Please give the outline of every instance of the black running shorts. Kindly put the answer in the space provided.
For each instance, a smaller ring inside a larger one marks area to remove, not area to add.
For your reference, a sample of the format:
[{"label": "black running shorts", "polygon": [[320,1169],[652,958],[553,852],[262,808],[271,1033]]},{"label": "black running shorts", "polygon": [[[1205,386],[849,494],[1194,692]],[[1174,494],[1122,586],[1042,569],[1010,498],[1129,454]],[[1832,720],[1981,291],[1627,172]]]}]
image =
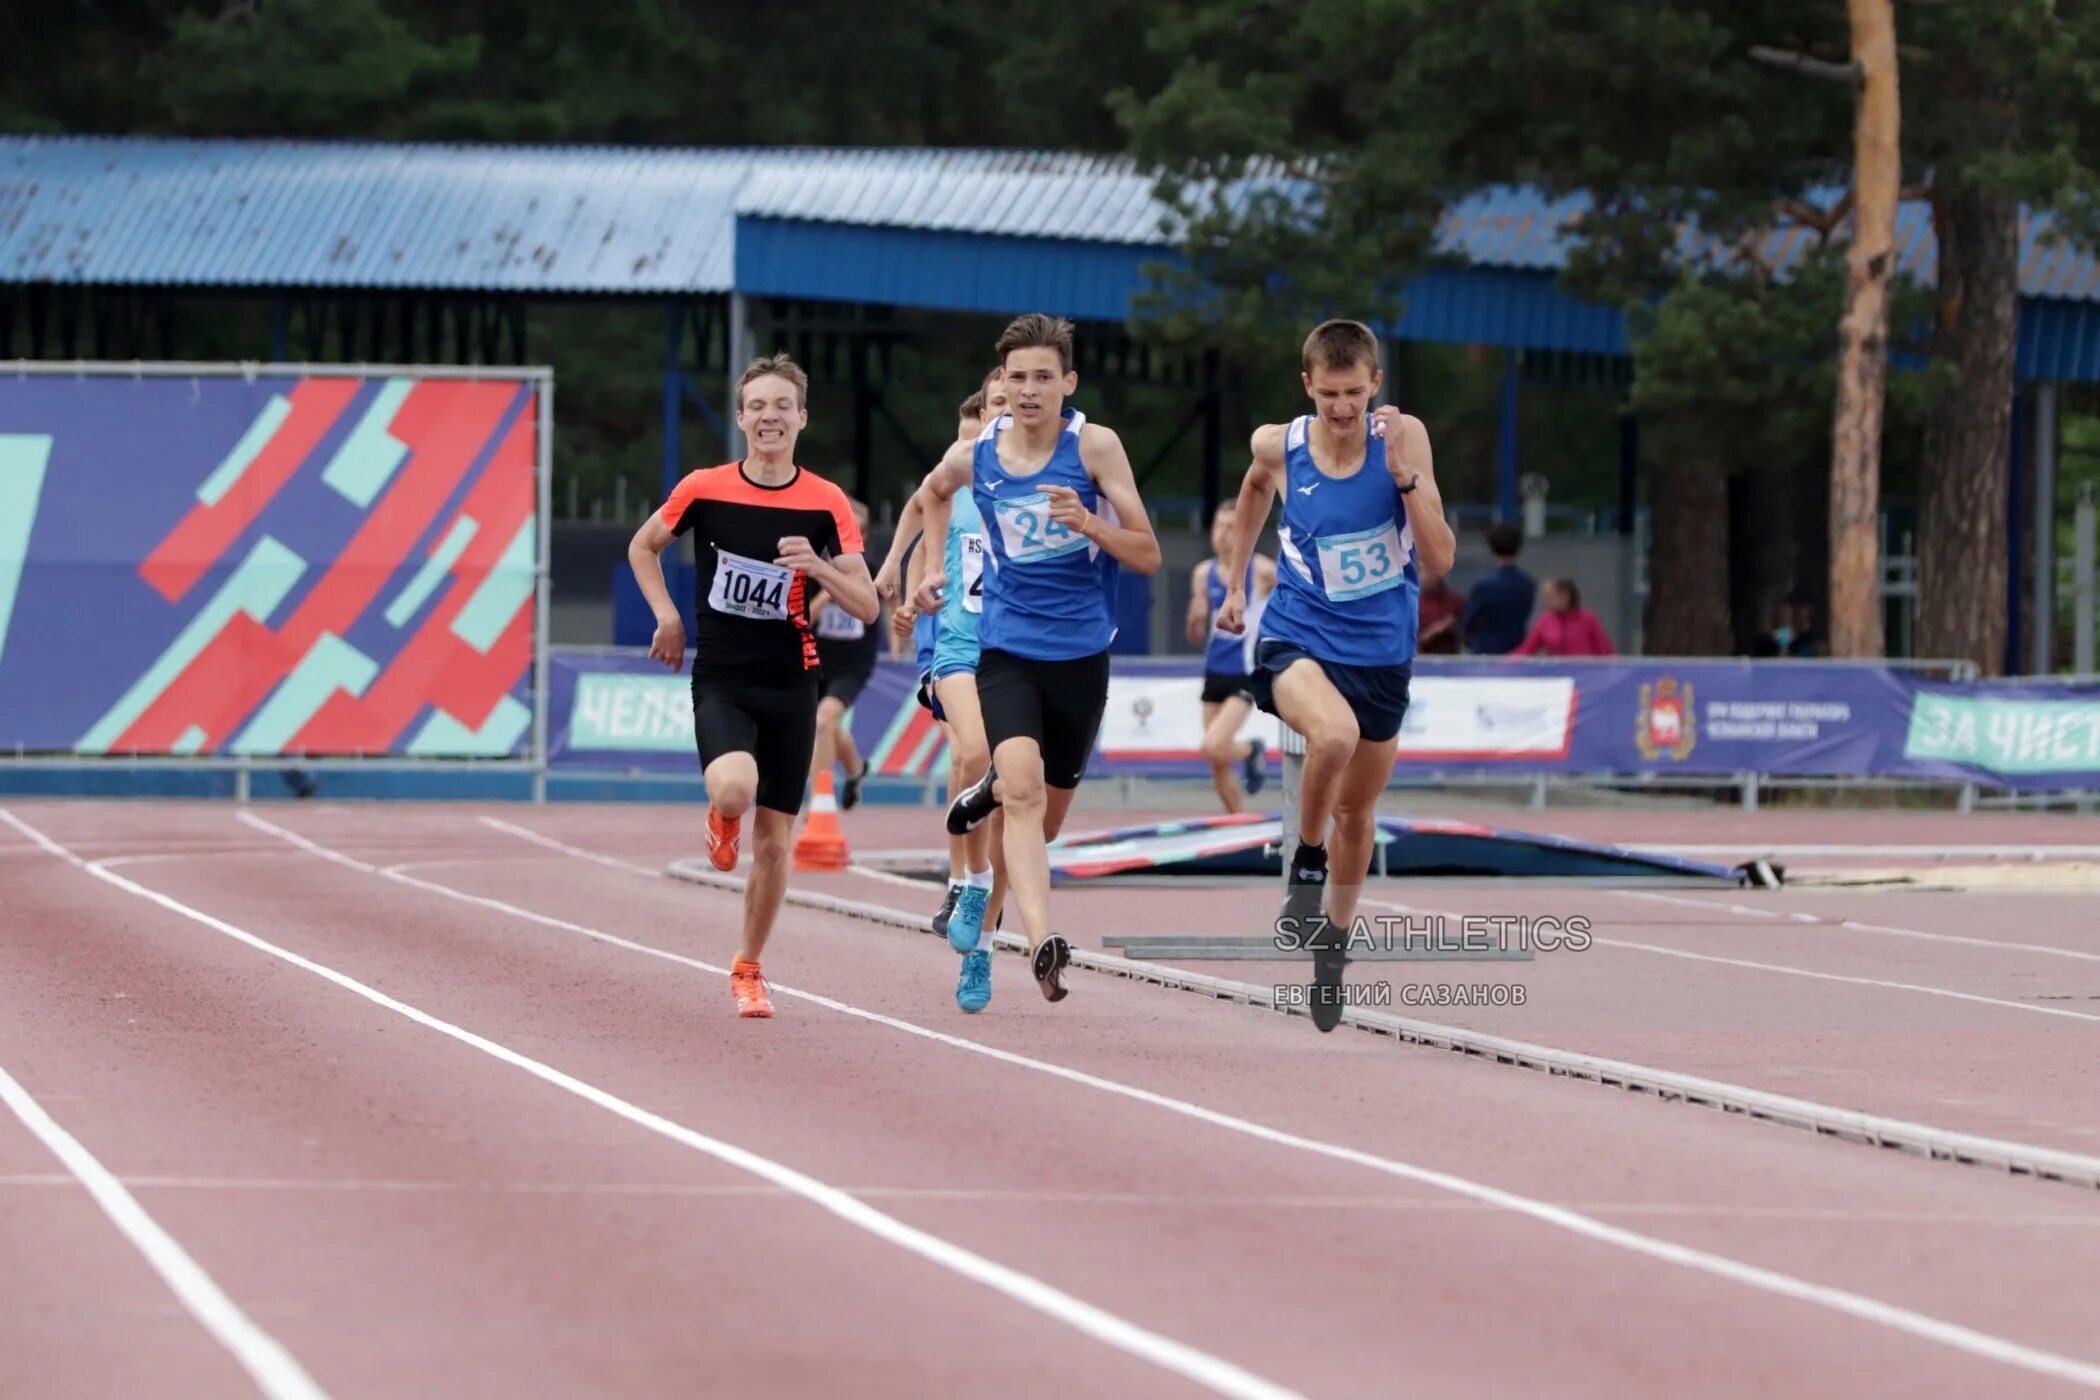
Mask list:
[{"label": "black running shorts", "polygon": [[1202,679],[1201,704],[1214,704],[1237,698],[1252,701],[1249,676],[1242,673],[1205,671]]},{"label": "black running shorts", "polygon": [[792,815],[799,811],[807,789],[814,748],[818,699],[817,674],[789,684],[758,684],[736,678],[696,673],[692,684],[696,745],[702,770],[728,753],[750,753],[755,759],[757,774],[756,805]]},{"label": "black running shorts", "polygon": [[995,758],[1002,741],[1022,737],[1035,739],[1041,748],[1046,785],[1063,790],[1075,789],[1084,777],[1106,705],[1110,667],[1108,652],[1064,661],[1039,661],[996,649],[983,650],[975,679],[988,742]]}]

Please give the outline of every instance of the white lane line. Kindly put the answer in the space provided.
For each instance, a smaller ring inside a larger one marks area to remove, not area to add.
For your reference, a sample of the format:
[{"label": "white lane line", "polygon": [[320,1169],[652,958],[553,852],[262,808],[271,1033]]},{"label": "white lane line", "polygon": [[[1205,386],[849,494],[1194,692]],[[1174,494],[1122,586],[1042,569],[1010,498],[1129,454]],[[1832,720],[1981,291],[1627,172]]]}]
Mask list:
[{"label": "white lane line", "polygon": [[859,863],[848,866],[849,873],[888,884],[909,888],[923,893],[943,889],[942,885],[930,881],[914,879]]},{"label": "white lane line", "polygon": [[[1501,1208],[1484,1202],[1442,1197],[1220,1195],[1011,1188],[857,1186],[838,1188],[858,1198],[995,1203],[1037,1203],[1172,1210],[1277,1209],[1489,1214]],[[606,1182],[492,1182],[432,1180],[149,1176],[121,1177],[126,1188],[185,1191],[535,1195],[751,1199],[785,1199],[794,1193],[766,1184]],[[1603,1215],[1705,1219],[1745,1219],[1851,1224],[1905,1224],[2100,1229],[2100,1214],[1952,1212],[1605,1200],[1560,1202],[1565,1208]],[[73,1187],[77,1179],[65,1173],[0,1174],[0,1189]]]},{"label": "white lane line", "polygon": [[181,1245],[140,1206],[125,1186],[49,1114],[4,1068],[0,1068],[0,1099],[53,1154],[150,1265],[191,1315],[233,1356],[266,1396],[308,1400],[326,1395],[286,1349],[249,1319]]},{"label": "white lane line", "polygon": [[[423,1011],[351,977],[74,855],[2,808],[0,818],[85,873],[330,982],[384,1008],[525,1072],[644,1128],[781,1187],[886,1242],[1010,1298],[1107,1345],[1183,1377],[1218,1394],[1257,1400],[1296,1400],[1294,1392],[1210,1354],[1151,1331],[1023,1273],[909,1225],[810,1175],[663,1117],[492,1040]],[[274,834],[282,830],[244,813],[243,820]],[[363,863],[341,856],[342,863],[370,871]]]},{"label": "white lane line", "polygon": [[1688,855],[1887,857],[1913,856],[1936,861],[1951,856],[1967,856],[2035,862],[2100,856],[2100,845],[2000,845],[1978,844],[1944,845],[1858,844],[1762,844],[1748,840],[1734,843],[1655,845],[1638,843],[1640,849],[1663,854]]},{"label": "white lane line", "polygon": [[[814,993],[774,983],[773,992],[947,1046],[1135,1101],[1262,1141],[1426,1185],[1493,1206],[1620,1249],[1837,1312],[2014,1367],[2100,1389],[2100,1365],[2043,1350],[1862,1295],[1625,1229],[1570,1209],[1448,1173],[1276,1129],[1155,1092],[930,1029]],[[385,870],[374,872],[440,895],[716,975],[726,975],[726,969],[508,903]],[[604,864],[625,864],[578,848],[580,854]],[[276,829],[247,813],[241,819],[264,830]]]},{"label": "white lane line", "polygon": [[[1958,945],[2000,950],[2014,950],[2085,961],[2100,962],[2100,953],[2063,947],[1949,934],[1828,917],[1800,911],[1788,911],[1786,916],[1798,922]],[[1710,903],[1699,899],[1642,891],[1611,891],[1622,896],[1767,919],[1780,917],[1780,913],[1737,904]]]},{"label": "white lane line", "polygon": [[[2100,1022],[2100,1014],[2081,1012],[1919,984],[1831,973],[1798,967],[1722,957],[1661,946],[1599,936],[1591,934],[1592,945],[1644,952],[1679,959],[1744,968],[1809,979],[1903,991],[2086,1022]],[[1461,918],[1460,914],[1362,896],[1359,903],[1403,913]]]}]

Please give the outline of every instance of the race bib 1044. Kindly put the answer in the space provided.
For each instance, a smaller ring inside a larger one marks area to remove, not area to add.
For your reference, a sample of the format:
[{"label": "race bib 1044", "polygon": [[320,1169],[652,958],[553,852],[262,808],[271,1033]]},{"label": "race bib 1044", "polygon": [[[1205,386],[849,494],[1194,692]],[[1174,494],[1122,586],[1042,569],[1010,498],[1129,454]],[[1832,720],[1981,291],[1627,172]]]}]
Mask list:
[{"label": "race bib 1044", "polygon": [[756,620],[785,620],[788,616],[788,602],[795,571],[766,561],[750,558],[718,549],[715,571],[709,594],[709,607],[719,613]]},{"label": "race bib 1044", "polygon": [[1031,495],[995,502],[995,510],[1007,558],[1019,564],[1036,563],[1087,547],[1088,542],[1083,536],[1052,519],[1048,494],[1039,492]]},{"label": "race bib 1044", "polygon": [[1323,537],[1316,541],[1324,590],[1330,600],[1340,602],[1375,595],[1403,583],[1406,553],[1398,528],[1390,521],[1380,526],[1345,534]]},{"label": "race bib 1044", "polygon": [[964,610],[971,613],[981,613],[983,609],[983,588],[987,543],[985,536],[975,533],[968,533],[960,537]]}]

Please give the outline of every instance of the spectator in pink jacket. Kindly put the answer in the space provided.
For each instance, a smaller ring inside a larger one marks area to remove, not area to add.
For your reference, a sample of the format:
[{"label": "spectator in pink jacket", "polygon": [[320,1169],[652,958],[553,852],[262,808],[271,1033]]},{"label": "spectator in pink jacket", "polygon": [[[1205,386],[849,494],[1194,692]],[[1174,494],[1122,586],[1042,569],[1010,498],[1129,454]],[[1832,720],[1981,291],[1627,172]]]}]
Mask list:
[{"label": "spectator in pink jacket", "polygon": [[1556,657],[1613,656],[1616,651],[1597,615],[1581,606],[1579,590],[1571,578],[1553,578],[1544,585],[1541,594],[1545,609],[1532,626],[1528,635],[1510,654]]}]

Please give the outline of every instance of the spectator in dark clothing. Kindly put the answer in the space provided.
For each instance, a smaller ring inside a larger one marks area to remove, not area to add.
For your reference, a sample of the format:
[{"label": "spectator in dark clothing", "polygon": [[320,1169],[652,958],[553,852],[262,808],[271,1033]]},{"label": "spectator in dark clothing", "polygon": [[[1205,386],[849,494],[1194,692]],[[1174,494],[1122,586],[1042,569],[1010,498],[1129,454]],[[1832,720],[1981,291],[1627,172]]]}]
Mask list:
[{"label": "spectator in dark clothing", "polygon": [[1498,522],[1487,531],[1487,542],[1499,566],[1474,583],[1465,602],[1462,625],[1466,650],[1481,654],[1508,654],[1523,641],[1537,597],[1537,581],[1515,564],[1524,537],[1516,522]]},{"label": "spectator in dark clothing", "polygon": [[1775,605],[1770,614],[1771,622],[1767,630],[1758,636],[1750,650],[1753,658],[1773,658],[1777,657],[1812,658],[1817,654],[1818,637],[1814,630],[1814,609],[1809,600],[1794,594],[1783,604]]},{"label": "spectator in dark clothing", "polygon": [[1461,651],[1460,622],[1465,603],[1455,591],[1449,588],[1447,575],[1438,577],[1421,589],[1418,601],[1418,654],[1458,655]]}]

